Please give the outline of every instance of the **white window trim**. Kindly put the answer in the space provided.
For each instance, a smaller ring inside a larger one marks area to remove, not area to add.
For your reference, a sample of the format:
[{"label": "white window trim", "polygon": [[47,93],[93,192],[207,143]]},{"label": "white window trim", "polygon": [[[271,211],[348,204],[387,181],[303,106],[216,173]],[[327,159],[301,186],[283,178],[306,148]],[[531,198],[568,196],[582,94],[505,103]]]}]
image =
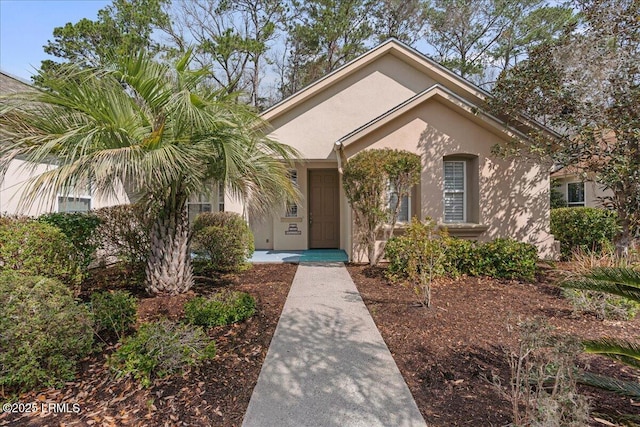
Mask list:
[{"label": "white window trim", "polygon": [[[566,187],[565,199],[567,204],[567,207],[586,207],[586,189],[585,182],[579,181],[574,181],[570,182],[567,182]],[[581,184],[582,186],[583,201],[581,202],[570,202],[569,199],[569,185],[571,185],[572,184]]]},{"label": "white window trim", "polygon": [[[444,160],[443,163],[443,206],[443,219],[444,223],[454,224],[459,223],[467,223],[467,195],[467,161],[463,160]],[[463,219],[460,221],[447,221],[445,211],[446,207],[444,205],[447,192],[448,193],[463,193]],[[460,163],[464,166],[462,167],[463,175],[463,190],[447,190],[444,181],[445,177],[444,174],[445,164],[447,163]]]}]

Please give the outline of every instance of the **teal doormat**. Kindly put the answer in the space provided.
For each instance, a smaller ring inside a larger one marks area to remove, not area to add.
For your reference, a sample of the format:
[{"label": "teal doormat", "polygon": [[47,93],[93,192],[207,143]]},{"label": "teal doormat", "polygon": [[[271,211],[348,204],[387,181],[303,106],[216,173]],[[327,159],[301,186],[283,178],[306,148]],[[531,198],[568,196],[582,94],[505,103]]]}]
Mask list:
[{"label": "teal doormat", "polygon": [[314,249],[312,250],[305,250],[301,255],[299,261],[302,262],[348,262],[348,256],[344,250],[334,249]]}]

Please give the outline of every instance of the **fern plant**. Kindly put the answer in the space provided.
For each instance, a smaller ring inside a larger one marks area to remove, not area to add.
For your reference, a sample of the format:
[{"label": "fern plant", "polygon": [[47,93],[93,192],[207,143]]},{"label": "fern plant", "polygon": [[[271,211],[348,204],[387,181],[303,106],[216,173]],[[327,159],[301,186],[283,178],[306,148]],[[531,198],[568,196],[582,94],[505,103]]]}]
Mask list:
[{"label": "fern plant", "polygon": [[[640,271],[631,268],[611,267],[594,268],[590,273],[579,278],[565,281],[560,284],[561,287],[575,289],[597,291],[624,297],[634,301],[640,303]],[[601,338],[603,339],[583,341],[586,353],[599,354],[609,358],[626,364],[640,371],[640,344],[628,341],[609,338]],[[640,385],[636,382],[622,381],[603,376],[592,374],[584,374],[581,382],[635,398],[640,398]]]}]

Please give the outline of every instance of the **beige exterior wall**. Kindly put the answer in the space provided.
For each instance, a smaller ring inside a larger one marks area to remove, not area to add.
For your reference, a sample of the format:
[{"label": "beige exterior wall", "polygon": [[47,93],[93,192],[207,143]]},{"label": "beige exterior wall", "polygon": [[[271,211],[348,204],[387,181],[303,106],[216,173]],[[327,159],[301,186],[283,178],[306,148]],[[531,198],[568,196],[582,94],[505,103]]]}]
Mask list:
[{"label": "beige exterior wall", "polygon": [[[590,207],[601,208],[603,207],[601,199],[607,197],[612,197],[613,193],[610,189],[606,189],[601,185],[598,184],[593,181],[584,181],[585,197],[585,207]],[[563,177],[554,178],[558,185],[554,188],[564,196],[564,201],[568,200],[568,188],[567,184],[572,183],[579,183],[583,181],[576,175],[568,175]]]},{"label": "beige exterior wall", "polygon": [[[494,158],[491,153],[491,147],[506,137],[498,132],[487,128],[436,100],[429,100],[369,134],[345,147],[345,156],[350,157],[365,149],[382,148],[398,148],[420,154],[423,164],[419,193],[414,202],[414,209],[418,209],[420,220],[429,217],[449,228],[451,234],[474,238],[483,241],[501,237],[509,237],[537,245],[541,257],[550,258],[556,256],[553,236],[549,234],[549,198],[548,194],[549,178],[548,168],[521,160],[510,160]],[[467,222],[463,224],[445,224],[443,210],[443,162],[445,158],[453,160],[467,159]]]},{"label": "beige exterior wall", "polygon": [[305,159],[334,159],[333,145],[337,140],[389,110],[412,96],[429,87],[436,82],[389,53],[369,64],[293,109],[279,116],[270,122],[273,127],[270,137],[297,148]]},{"label": "beige exterior wall", "polygon": [[[24,208],[20,206],[20,199],[27,185],[29,179],[55,167],[51,165],[40,164],[34,169],[26,167],[27,163],[21,160],[13,160],[10,164],[4,179],[0,185],[0,214],[16,214],[32,216],[38,216],[44,213],[58,211],[58,203],[57,196],[48,199],[40,198],[32,205]],[[109,197],[101,198],[79,193],[71,196],[90,196],[91,200],[90,205],[92,209],[98,209],[104,207],[129,203],[129,199],[123,187],[119,186],[116,190],[114,197]]]}]

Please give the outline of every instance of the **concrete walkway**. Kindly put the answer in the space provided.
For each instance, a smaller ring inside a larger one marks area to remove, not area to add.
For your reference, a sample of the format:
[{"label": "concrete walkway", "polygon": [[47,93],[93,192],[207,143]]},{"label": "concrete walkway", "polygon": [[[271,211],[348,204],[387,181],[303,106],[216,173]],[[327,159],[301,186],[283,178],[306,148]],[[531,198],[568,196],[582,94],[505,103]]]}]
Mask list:
[{"label": "concrete walkway", "polygon": [[343,263],[318,264],[303,263],[299,266],[243,421],[243,427],[325,427],[426,426],[411,394]]}]

